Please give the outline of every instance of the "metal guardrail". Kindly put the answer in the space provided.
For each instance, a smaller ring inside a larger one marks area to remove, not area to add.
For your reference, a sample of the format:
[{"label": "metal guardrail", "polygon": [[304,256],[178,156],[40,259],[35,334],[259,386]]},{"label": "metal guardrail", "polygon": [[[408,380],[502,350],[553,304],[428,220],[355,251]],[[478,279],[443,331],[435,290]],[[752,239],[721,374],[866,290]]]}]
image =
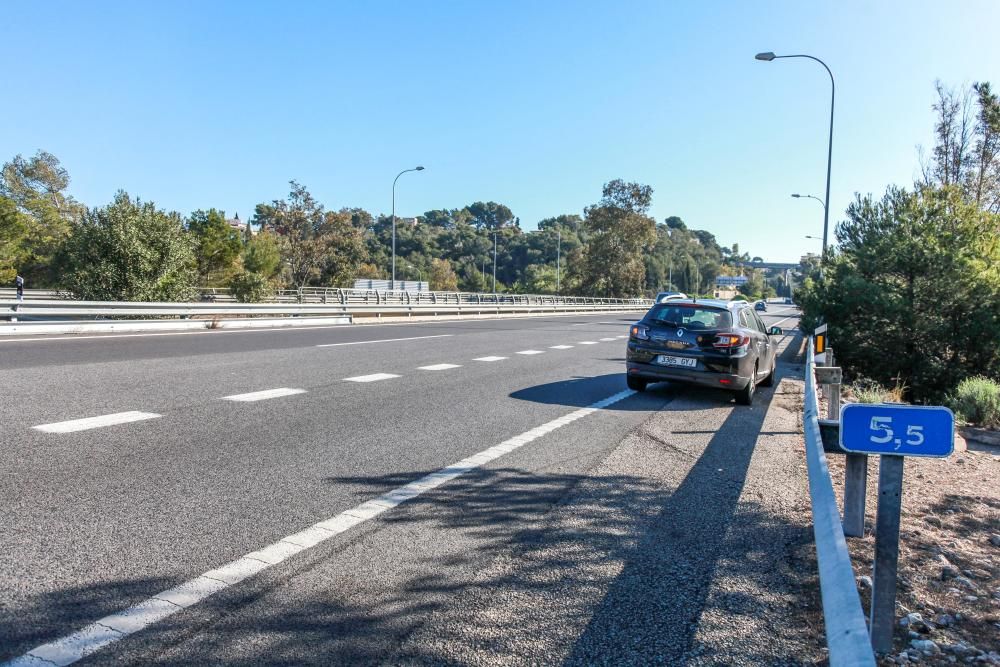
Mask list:
[{"label": "metal guardrail", "polygon": [[278,292],[275,297],[278,302],[323,303],[403,304],[408,305],[432,304],[480,305],[487,304],[510,305],[589,305],[593,304],[610,305],[632,305],[648,307],[652,302],[645,299],[619,299],[549,295],[497,293],[432,292],[417,291],[306,287],[293,290],[283,290]]},{"label": "metal guardrail", "polygon": [[[543,295],[496,293],[437,292],[427,291],[358,289],[347,288],[304,287],[299,289],[279,290],[267,303],[368,304],[435,305],[439,304],[478,305],[486,304],[515,305],[574,305],[605,304],[616,305],[625,304],[646,307],[651,306],[651,301],[646,299],[618,299],[553,295]],[[204,287],[198,289],[200,302],[221,303],[239,303],[228,288]],[[25,301],[52,300],[72,300],[71,292],[56,290],[26,290],[24,294]],[[15,290],[11,288],[0,288],[0,301],[16,299]]]},{"label": "metal guardrail", "polygon": [[[25,299],[36,300],[51,300],[68,299],[72,298],[71,293],[65,291],[57,290],[25,289],[23,291]],[[0,288],[0,300],[12,300],[16,299],[16,290],[13,288]]]},{"label": "metal guardrail", "polygon": [[128,318],[207,317],[246,316],[360,315],[380,316],[405,315],[490,314],[528,312],[571,312],[640,310],[649,306],[650,302],[639,299],[591,299],[587,298],[493,294],[382,292],[337,289],[320,292],[296,292],[296,300],[273,303],[199,302],[183,303],[50,300],[0,301],[0,319],[16,320],[27,319],[47,321]]},{"label": "metal guardrail", "polygon": [[805,380],[804,430],[809,487],[824,620],[830,664],[834,666],[859,665],[872,666],[876,665],[869,634],[855,581],[854,574],[820,432],[819,419],[820,410],[818,397],[812,338],[809,336]]}]

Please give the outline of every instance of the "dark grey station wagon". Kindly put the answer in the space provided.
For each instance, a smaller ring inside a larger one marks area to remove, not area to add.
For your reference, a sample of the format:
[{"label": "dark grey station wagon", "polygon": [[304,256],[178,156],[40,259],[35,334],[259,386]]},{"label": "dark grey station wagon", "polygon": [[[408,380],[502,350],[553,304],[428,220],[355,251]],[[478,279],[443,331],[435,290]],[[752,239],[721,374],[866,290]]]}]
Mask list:
[{"label": "dark grey station wagon", "polygon": [[643,392],[650,382],[667,381],[689,383],[735,391],[737,403],[751,405],[757,384],[770,387],[774,380],[777,344],[771,337],[783,334],[781,329],[773,326],[769,331],[752,306],[743,301],[698,300],[686,299],[655,304],[639,322],[631,326],[626,359],[628,388]]}]

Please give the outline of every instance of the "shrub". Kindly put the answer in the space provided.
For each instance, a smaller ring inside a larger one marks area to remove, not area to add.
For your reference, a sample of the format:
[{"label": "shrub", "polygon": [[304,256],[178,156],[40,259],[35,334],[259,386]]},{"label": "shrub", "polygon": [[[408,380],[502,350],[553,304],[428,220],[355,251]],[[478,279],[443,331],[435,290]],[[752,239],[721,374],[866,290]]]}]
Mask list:
[{"label": "shrub", "polygon": [[263,301],[272,295],[273,291],[271,282],[264,276],[257,272],[244,270],[233,277],[229,284],[233,295],[239,302],[254,303]]},{"label": "shrub", "polygon": [[851,393],[856,402],[866,404],[889,403],[902,403],[906,387],[897,381],[896,387],[892,389],[886,388],[877,381],[866,378],[859,378],[850,385]]},{"label": "shrub", "polygon": [[947,403],[960,419],[966,422],[983,426],[1000,426],[1000,383],[985,377],[974,377],[963,380],[948,398]]}]

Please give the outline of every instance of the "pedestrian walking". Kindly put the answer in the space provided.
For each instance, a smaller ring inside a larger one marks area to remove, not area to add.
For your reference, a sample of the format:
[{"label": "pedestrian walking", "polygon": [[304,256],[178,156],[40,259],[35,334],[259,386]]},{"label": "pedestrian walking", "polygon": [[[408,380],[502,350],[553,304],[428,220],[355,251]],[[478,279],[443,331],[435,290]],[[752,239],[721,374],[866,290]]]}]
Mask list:
[{"label": "pedestrian walking", "polygon": [[24,282],[24,278],[20,275],[16,275],[15,281],[16,293],[16,297],[18,301],[23,301]]}]

